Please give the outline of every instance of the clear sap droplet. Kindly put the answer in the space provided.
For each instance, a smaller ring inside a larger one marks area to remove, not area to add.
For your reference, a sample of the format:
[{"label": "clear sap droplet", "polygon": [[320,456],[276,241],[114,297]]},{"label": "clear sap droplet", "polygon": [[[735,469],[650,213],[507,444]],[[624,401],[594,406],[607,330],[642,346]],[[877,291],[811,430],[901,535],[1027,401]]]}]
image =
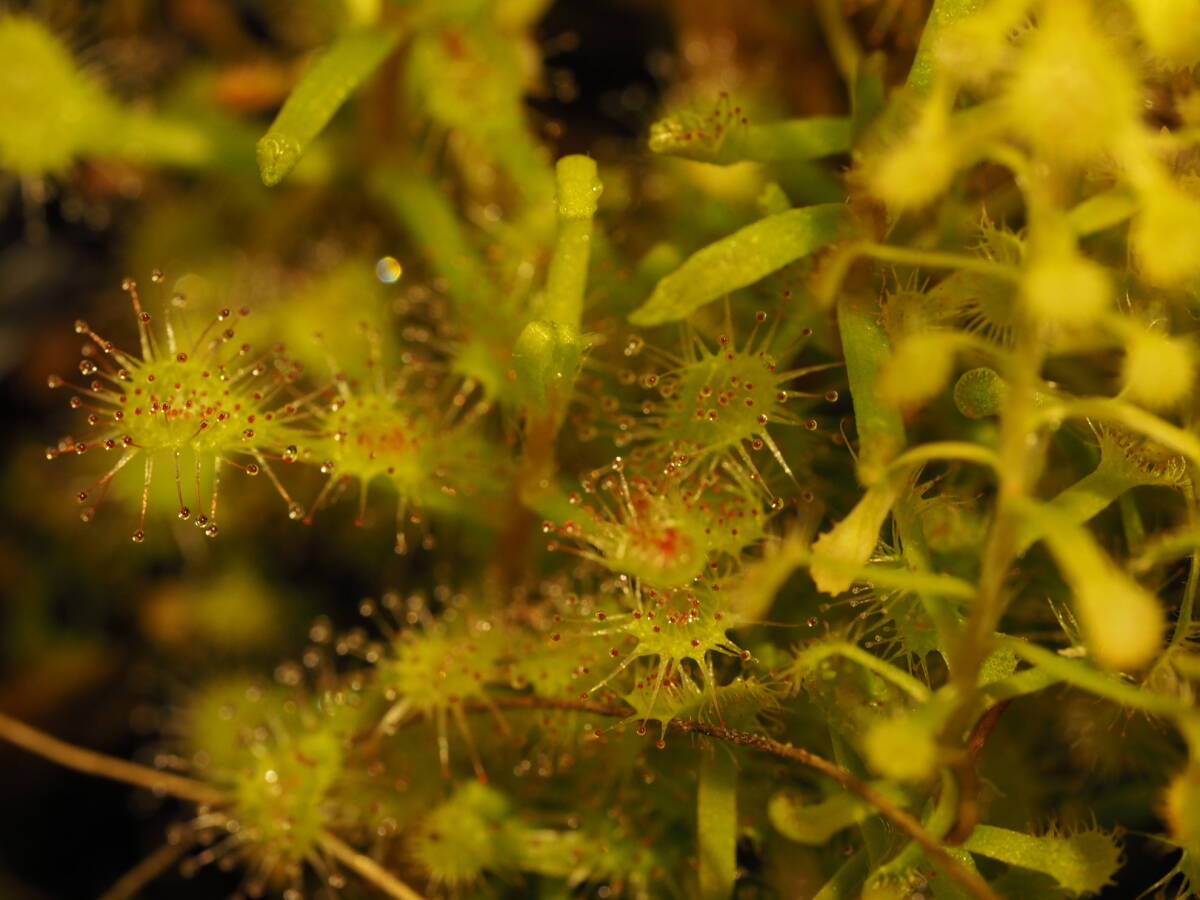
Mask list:
[{"label": "clear sap droplet", "polygon": [[395,257],[389,256],[384,256],[377,261],[375,267],[375,275],[380,282],[387,284],[391,284],[396,282],[402,277],[403,271],[402,265]]},{"label": "clear sap droplet", "polygon": [[304,511],[303,507],[293,502],[288,508],[288,517],[293,520],[298,520],[304,517]]}]

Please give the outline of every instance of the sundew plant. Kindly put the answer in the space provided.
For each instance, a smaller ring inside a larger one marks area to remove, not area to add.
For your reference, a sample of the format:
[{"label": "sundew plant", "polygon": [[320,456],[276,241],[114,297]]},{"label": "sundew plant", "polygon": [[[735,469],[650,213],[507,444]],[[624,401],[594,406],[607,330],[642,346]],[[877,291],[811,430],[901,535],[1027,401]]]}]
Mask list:
[{"label": "sundew plant", "polygon": [[1200,511],[1193,479],[1200,462],[1200,3],[1195,0],[1008,0],[552,3],[547,0],[303,0],[63,3],[0,7],[1,373],[4,377],[0,734],[6,801],[0,847],[3,897],[555,898],[897,900],[1192,897],[1200,890]]}]

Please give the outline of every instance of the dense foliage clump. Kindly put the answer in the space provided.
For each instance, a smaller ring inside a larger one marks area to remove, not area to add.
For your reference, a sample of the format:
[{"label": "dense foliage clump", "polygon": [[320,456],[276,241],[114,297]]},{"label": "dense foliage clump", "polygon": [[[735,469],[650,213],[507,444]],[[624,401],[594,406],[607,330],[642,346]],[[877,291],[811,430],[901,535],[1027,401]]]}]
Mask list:
[{"label": "dense foliage clump", "polygon": [[[235,870],[248,896],[849,898],[1190,897],[1200,875],[1200,716],[1195,701],[1200,547],[1197,308],[1200,303],[1200,8],[1190,0],[934,0],[924,17],[894,4],[642,4],[679,37],[655,88],[617,91],[600,104],[636,120],[636,144],[571,118],[572,72],[555,64],[546,3],[496,0],[347,1],[266,8],[256,61],[179,63],[171,89],[144,103],[85,63],[46,19],[0,11],[0,168],[23,195],[32,249],[111,177],[163,199],[113,202],[122,265],[150,280],[92,292],[78,369],[53,336],[29,368],[71,394],[72,420],[35,476],[15,457],[11,482],[34,478],[83,503],[83,526],[39,505],[34,526],[64,544],[77,540],[96,602],[140,622],[138,639],[174,677],[140,764],[77,748],[0,713],[0,737],[62,763],[182,800],[169,840],[109,895],[130,896],[157,878]],[[198,34],[226,54],[256,37],[197,2]],[[86,304],[57,298],[68,321]]]}]

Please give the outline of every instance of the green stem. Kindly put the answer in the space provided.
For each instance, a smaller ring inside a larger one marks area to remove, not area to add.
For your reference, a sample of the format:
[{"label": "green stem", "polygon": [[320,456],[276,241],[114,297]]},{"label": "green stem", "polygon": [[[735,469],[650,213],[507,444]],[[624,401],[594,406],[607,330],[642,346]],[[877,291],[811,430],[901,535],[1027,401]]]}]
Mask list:
[{"label": "green stem", "polygon": [[[1062,491],[1045,505],[1047,509],[1056,512],[1055,517],[1081,524],[1089,521],[1110,505],[1119,497],[1140,483],[1143,479],[1133,479],[1124,471],[1114,466],[1106,465],[1103,459],[1095,470]],[[1044,533],[1045,523],[1039,519],[1025,518],[1018,529],[1016,556],[1022,555]]]},{"label": "green stem", "polygon": [[854,84],[859,68],[862,55],[862,50],[854,33],[847,20],[840,0],[816,0],[815,11],[836,66],[846,86]]},{"label": "green stem", "polygon": [[827,305],[842,293],[840,288],[851,265],[859,258],[864,256],[900,265],[920,267],[958,269],[1015,282],[1019,277],[1019,270],[1015,267],[996,262],[982,257],[880,244],[869,241],[860,241],[846,244],[831,257],[820,276],[814,293],[817,300]]},{"label": "green stem", "polygon": [[[916,510],[917,497],[914,482],[893,508],[893,518],[903,552],[902,556],[911,571],[928,571],[931,566],[930,553],[923,529]],[[949,662],[947,650],[957,640],[960,617],[953,604],[945,596],[925,591],[917,592],[918,600],[937,632],[937,647],[945,659]]]},{"label": "green stem", "polygon": [[[1192,550],[1187,582],[1179,611],[1168,647],[1173,649],[1189,636],[1194,615],[1197,593],[1200,588],[1200,546]],[[1188,507],[1189,527],[1194,531],[1197,526],[1197,505],[1194,489],[1189,485],[1186,489]]]},{"label": "green stem", "polygon": [[887,565],[878,563],[859,565],[827,555],[811,554],[804,559],[810,566],[816,565],[825,571],[849,578],[852,583],[864,583],[881,588],[919,593],[923,591],[938,593],[945,597],[970,601],[976,594],[976,588],[967,581],[948,574],[916,571],[906,566]]},{"label": "green stem", "polygon": [[860,850],[843,863],[836,872],[822,887],[812,900],[854,900],[860,896],[861,887],[869,871],[869,859],[865,850]]},{"label": "green stem", "polygon": [[[939,839],[946,835],[955,823],[959,801],[959,789],[952,772],[948,769],[943,769],[941,776],[942,787],[936,803],[924,825],[926,832]],[[877,869],[874,877],[899,876],[920,864],[925,852],[915,841],[909,841],[896,856]]]},{"label": "green stem", "polygon": [[794,668],[802,672],[814,668],[829,657],[839,656],[856,663],[880,676],[911,696],[920,703],[927,703],[930,698],[929,689],[915,678],[854,644],[846,642],[820,643],[796,655]]},{"label": "green stem", "polygon": [[[883,857],[888,843],[888,836],[886,826],[876,818],[870,817],[861,822],[858,827],[863,839],[869,868],[874,869]],[[868,775],[861,761],[838,731],[830,725],[829,731],[835,763],[852,776],[866,783]]]},{"label": "green stem", "polygon": [[[953,647],[951,670],[960,705],[948,718],[948,733],[965,731],[975,705],[979,671],[988,655],[991,643],[1007,601],[1005,586],[1018,546],[1022,504],[1028,495],[1035,472],[1039,470],[1044,449],[1041,443],[1029,439],[1036,434],[1037,394],[1043,351],[1034,328],[1019,316],[1013,331],[1014,350],[1008,373],[1008,387],[1001,401],[998,482],[992,524],[983,552],[976,595],[959,640]],[[962,805],[974,801],[967,797]]]},{"label": "green stem", "polygon": [[888,467],[889,474],[895,474],[904,470],[921,466],[928,462],[952,460],[975,463],[995,470],[999,470],[1000,460],[994,451],[982,445],[968,442],[945,441],[922,444],[897,456]]},{"label": "green stem", "polygon": [[1057,679],[1126,707],[1154,715],[1160,715],[1179,721],[1194,716],[1194,711],[1177,699],[1166,695],[1149,692],[1085,663],[1065,658],[1054,652],[1023,640],[1007,637],[1000,640],[1001,645],[1009,648],[1018,656]]},{"label": "green stem", "polygon": [[697,827],[699,854],[699,896],[704,900],[727,900],[732,895],[736,873],[737,808],[737,764],[732,754],[722,747],[714,746],[701,754],[697,802]]},{"label": "green stem", "polygon": [[557,180],[558,236],[547,279],[546,295],[541,317],[562,326],[579,330],[582,321],[583,301],[587,277],[594,217],[601,188],[595,161],[582,155],[570,155],[559,160],[556,169]]},{"label": "green stem", "polygon": [[523,448],[517,491],[527,506],[536,507],[552,484],[555,467],[555,444],[583,355],[581,327],[594,217],[601,188],[594,160],[575,154],[559,160],[557,167],[557,207],[559,230],[543,300],[514,343],[512,354],[526,413]]}]

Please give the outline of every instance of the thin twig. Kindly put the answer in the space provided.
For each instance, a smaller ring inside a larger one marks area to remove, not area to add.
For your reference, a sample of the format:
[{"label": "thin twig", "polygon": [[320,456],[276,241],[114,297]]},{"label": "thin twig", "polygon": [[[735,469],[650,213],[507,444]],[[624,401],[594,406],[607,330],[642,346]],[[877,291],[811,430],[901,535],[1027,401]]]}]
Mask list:
[{"label": "thin twig", "polygon": [[424,900],[423,897],[371,858],[355,850],[331,832],[323,829],[318,835],[317,841],[325,851],[354,871],[364,879],[397,900]]},{"label": "thin twig", "polygon": [[0,738],[73,770],[139,786],[158,794],[166,793],[204,806],[218,806],[228,804],[230,799],[225,793],[195,780],[140,765],[72,745],[10,717],[0,712]]},{"label": "thin twig", "polygon": [[[188,778],[163,772],[69,744],[0,712],[0,738],[68,768],[145,788],[158,793],[164,793],[205,806],[226,806],[231,800],[224,792]],[[318,834],[318,842],[332,856],[396,900],[424,900],[420,895],[368,857],[363,856],[330,832],[323,830]],[[112,888],[107,896],[118,897],[129,896],[126,882],[133,878],[147,880],[167,867],[185,848],[168,845],[137,866]]]},{"label": "thin twig", "polygon": [[192,847],[193,842],[191,838],[173,843],[165,843],[143,859],[127,872],[107,891],[101,896],[99,900],[129,900],[139,895],[144,888],[169,868]]}]

